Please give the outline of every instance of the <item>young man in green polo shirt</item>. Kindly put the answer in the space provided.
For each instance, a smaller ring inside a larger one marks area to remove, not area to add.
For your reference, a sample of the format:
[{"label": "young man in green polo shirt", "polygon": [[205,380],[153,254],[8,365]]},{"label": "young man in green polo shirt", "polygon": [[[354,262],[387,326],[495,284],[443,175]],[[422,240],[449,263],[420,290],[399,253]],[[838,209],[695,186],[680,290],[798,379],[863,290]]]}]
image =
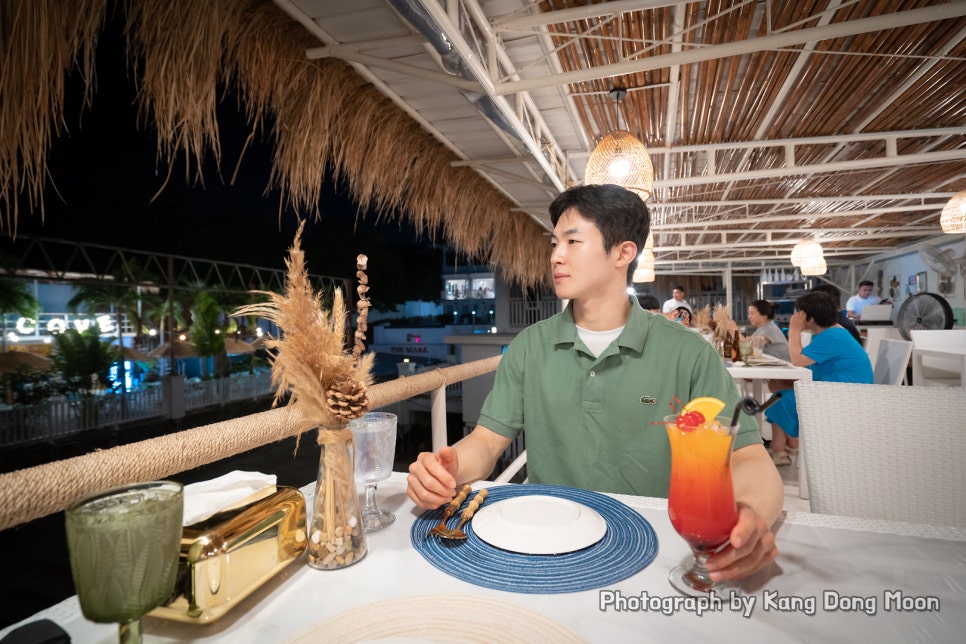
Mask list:
[{"label": "young man in green polo shirt", "polygon": [[[649,214],[641,198],[613,184],[571,187],[549,206],[553,229],[550,258],[556,295],[569,303],[564,311],[521,332],[510,344],[497,370],[494,386],[482,408],[478,426],[461,441],[436,453],[422,453],[410,467],[408,494],[420,508],[436,508],[452,499],[458,485],[488,477],[500,456],[518,434],[526,429],[529,481],[563,485],[599,491],[651,496],[667,496],[671,454],[662,420],[675,396],[685,402],[697,396],[713,396],[726,402],[725,414],[730,414],[739,398],[734,382],[711,345],[700,336],[662,316],[645,312],[626,291],[648,233]],[[707,561],[714,580],[727,580],[747,576],[771,562],[777,554],[770,526],[781,511],[784,496],[782,480],[763,446],[754,421],[746,417],[735,441],[733,475],[740,519],[731,534],[731,546]]]}]

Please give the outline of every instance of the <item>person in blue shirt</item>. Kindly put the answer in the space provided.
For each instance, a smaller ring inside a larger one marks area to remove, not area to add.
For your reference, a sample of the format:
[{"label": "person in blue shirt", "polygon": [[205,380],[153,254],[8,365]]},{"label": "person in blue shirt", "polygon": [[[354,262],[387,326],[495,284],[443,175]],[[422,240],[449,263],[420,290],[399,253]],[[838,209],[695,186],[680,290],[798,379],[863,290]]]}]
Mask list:
[{"label": "person in blue shirt", "polygon": [[[873,384],[873,372],[869,358],[862,346],[853,340],[847,331],[837,323],[838,315],[837,303],[827,292],[813,291],[799,298],[796,303],[797,312],[790,318],[788,340],[791,362],[795,365],[809,368],[812,372],[812,381],[823,381]],[[780,388],[780,399],[765,412],[766,418],[773,425],[773,435],[771,445],[772,457],[776,465],[788,465],[791,461],[789,452],[797,454],[799,427],[795,393],[790,381],[770,381],[769,385],[773,391]],[[803,349],[801,337],[802,331],[809,331],[812,335],[812,341]]]},{"label": "person in blue shirt", "polygon": [[[862,340],[861,335],[854,323],[843,310],[839,309],[837,323],[849,332],[854,339],[861,344]],[[832,284],[828,283],[819,283],[810,290],[825,292],[832,296],[833,300],[837,303],[841,301],[841,293],[839,288]]]}]

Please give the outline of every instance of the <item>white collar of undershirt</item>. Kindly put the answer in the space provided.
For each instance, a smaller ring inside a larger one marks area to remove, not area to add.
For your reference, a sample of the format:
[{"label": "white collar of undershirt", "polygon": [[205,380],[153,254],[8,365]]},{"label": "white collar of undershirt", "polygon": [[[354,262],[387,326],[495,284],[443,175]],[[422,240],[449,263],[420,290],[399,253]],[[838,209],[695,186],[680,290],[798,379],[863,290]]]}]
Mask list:
[{"label": "white collar of undershirt", "polygon": [[624,326],[611,330],[605,331],[593,331],[575,325],[577,329],[578,336],[592,353],[597,358],[620,334],[624,328]]}]

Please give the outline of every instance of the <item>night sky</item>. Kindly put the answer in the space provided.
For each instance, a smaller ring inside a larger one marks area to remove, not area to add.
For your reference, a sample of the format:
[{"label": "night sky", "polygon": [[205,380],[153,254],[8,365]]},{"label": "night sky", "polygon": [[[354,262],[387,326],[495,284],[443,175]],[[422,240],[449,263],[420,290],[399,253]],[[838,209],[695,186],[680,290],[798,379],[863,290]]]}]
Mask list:
[{"label": "night sky", "polygon": [[[270,181],[271,131],[257,133],[244,152],[235,185],[228,185],[251,129],[230,95],[222,99],[218,114],[222,154],[221,173],[210,159],[203,170],[204,185],[186,183],[184,159],[176,161],[166,187],[152,203],[151,199],[163,185],[169,168],[156,164],[156,136],[150,125],[138,125],[135,84],[131,79],[121,33],[123,17],[115,16],[100,37],[97,53],[97,85],[89,109],[82,106],[82,80],[79,73],[69,76],[64,119],[67,132],[55,140],[48,157],[49,174],[43,223],[39,212],[31,212],[22,199],[17,234],[84,241],[114,246],[279,268],[293,239],[299,217],[292,210],[279,211],[280,193],[266,190]],[[443,248],[404,223],[377,223],[374,213],[358,213],[356,204],[331,180],[322,186],[321,217],[317,222],[310,215],[302,241],[312,273],[353,277],[357,253],[369,255],[373,304],[388,304],[413,299],[436,299],[440,291]]]}]

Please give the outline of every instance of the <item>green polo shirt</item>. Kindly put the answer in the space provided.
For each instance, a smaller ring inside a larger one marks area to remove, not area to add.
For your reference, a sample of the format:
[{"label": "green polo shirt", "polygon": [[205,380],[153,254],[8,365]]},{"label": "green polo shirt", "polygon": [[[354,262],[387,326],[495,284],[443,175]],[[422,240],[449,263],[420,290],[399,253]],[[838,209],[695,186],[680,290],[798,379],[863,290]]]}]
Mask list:
[{"label": "green polo shirt", "polygon": [[[496,372],[494,385],[482,408],[478,424],[511,439],[526,429],[527,469],[530,482],[556,484],[598,491],[660,497],[667,497],[670,473],[670,448],[662,417],[673,412],[669,406],[676,396],[682,403],[699,396],[712,396],[727,402],[722,415],[730,416],[740,395],[713,346],[689,328],[643,310],[635,298],[631,297],[632,311],[620,336],[596,358],[578,337],[571,304],[561,313],[525,329],[511,342]],[[743,414],[734,449],[762,442],[755,420]]]}]

